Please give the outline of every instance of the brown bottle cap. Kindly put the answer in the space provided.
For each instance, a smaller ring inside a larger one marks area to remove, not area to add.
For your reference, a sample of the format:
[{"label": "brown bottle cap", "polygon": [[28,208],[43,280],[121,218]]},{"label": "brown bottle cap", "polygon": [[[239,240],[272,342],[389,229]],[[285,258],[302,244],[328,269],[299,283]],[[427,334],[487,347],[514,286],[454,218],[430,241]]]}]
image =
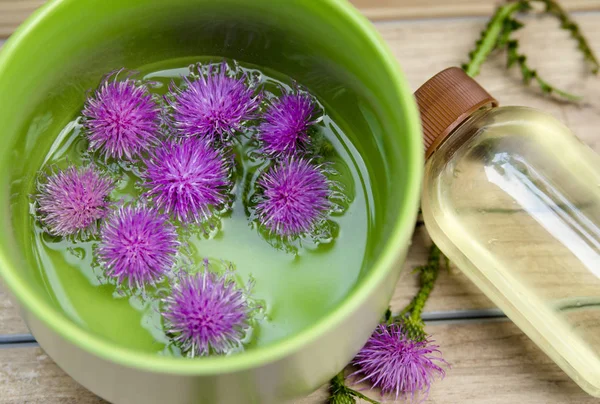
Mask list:
[{"label": "brown bottle cap", "polygon": [[461,69],[456,67],[452,67],[442,71],[427,81],[415,93],[416,99],[421,116],[424,142],[427,159],[452,131],[473,113],[484,106],[498,106],[497,101],[481,86]]}]

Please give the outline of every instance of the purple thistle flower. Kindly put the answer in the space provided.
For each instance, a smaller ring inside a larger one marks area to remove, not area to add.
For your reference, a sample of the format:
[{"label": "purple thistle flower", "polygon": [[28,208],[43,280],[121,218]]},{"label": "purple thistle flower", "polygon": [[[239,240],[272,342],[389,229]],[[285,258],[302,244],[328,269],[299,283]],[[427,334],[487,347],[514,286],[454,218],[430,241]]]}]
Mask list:
[{"label": "purple thistle flower", "polygon": [[206,141],[194,138],[184,139],[181,143],[171,142],[166,142],[153,151],[151,158],[146,162],[147,170],[143,175],[146,180],[147,196],[155,202],[158,207],[182,222],[188,223],[193,222],[198,223],[209,218],[214,207],[221,207],[228,201],[227,191],[231,185],[228,167],[221,154],[209,146]]},{"label": "purple thistle flower", "polygon": [[441,358],[439,348],[433,341],[426,338],[421,341],[411,339],[407,330],[402,325],[394,323],[389,325],[380,324],[351,363],[359,368],[353,375],[362,375],[362,379],[356,382],[369,381],[373,388],[380,388],[382,395],[393,394],[397,400],[400,395],[410,395],[413,401],[416,393],[423,392],[425,398],[429,391],[431,383],[436,376],[444,377],[445,372],[441,366],[448,363]]},{"label": "purple thistle flower", "polygon": [[106,158],[131,159],[156,142],[158,137],[160,109],[155,102],[146,87],[138,85],[132,80],[128,79],[121,81],[116,80],[120,70],[106,77],[93,95],[87,100],[82,114],[85,118],[83,124],[89,140],[89,146],[92,151],[100,150]]},{"label": "purple thistle flower", "polygon": [[37,197],[38,211],[41,216],[41,221],[46,227],[49,233],[58,236],[63,236],[75,234],[85,235],[89,233],[95,233],[98,220],[104,217],[109,204],[108,197],[114,186],[113,181],[102,175],[92,167],[77,168],[72,166],[64,170],[58,170],[45,178],[45,182],[38,181],[38,193]]},{"label": "purple thistle flower", "polygon": [[332,205],[329,199],[331,194],[329,181],[319,166],[315,166],[305,159],[290,159],[281,162],[258,179],[258,186],[262,191],[261,198],[257,204],[256,210],[259,221],[270,231],[282,237],[296,236],[311,232],[319,222],[326,219],[326,215]]},{"label": "purple thistle flower", "polygon": [[259,126],[259,132],[258,137],[261,142],[263,152],[269,156],[274,157],[278,157],[282,156],[291,157],[297,154],[299,150],[303,150],[307,145],[309,141],[308,129],[314,124],[315,106],[313,101],[307,93],[286,93],[279,98],[273,101],[264,115],[264,120]]},{"label": "purple thistle flower", "polygon": [[160,281],[174,265],[178,245],[176,229],[168,221],[168,217],[146,207],[122,206],[106,219],[101,229],[101,238],[97,252],[99,260],[105,270],[107,276],[116,279],[120,285],[126,278],[130,289],[136,288],[143,289],[145,285],[153,285]]},{"label": "purple thistle flower", "polygon": [[203,71],[201,66],[197,67],[200,77],[193,81],[186,77],[182,78],[186,85],[182,88],[177,88],[172,82],[170,91],[174,96],[166,98],[172,109],[172,124],[178,133],[184,136],[205,138],[211,141],[217,140],[224,142],[230,140],[234,133],[241,130],[246,121],[257,118],[255,113],[259,106],[261,99],[260,95],[254,95],[254,89],[247,84],[247,76],[244,74],[239,77],[232,77],[227,74],[229,68],[225,62],[220,65],[210,65]]},{"label": "purple thistle flower", "polygon": [[221,275],[209,271],[207,263],[205,271],[194,274],[184,274],[179,276],[178,282],[173,285],[171,294],[163,300],[164,308],[162,315],[165,320],[165,326],[167,333],[180,348],[185,353],[190,357],[201,356],[212,354],[225,354],[242,346],[242,341],[249,329],[251,314],[254,309],[249,305],[245,291],[236,285],[235,281],[227,274]]}]

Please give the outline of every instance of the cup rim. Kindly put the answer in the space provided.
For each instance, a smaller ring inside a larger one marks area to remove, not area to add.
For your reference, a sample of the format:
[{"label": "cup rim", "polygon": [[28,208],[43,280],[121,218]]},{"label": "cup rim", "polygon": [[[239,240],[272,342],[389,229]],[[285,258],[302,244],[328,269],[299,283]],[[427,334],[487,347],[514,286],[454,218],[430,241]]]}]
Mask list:
[{"label": "cup rim", "polygon": [[[386,276],[403,251],[402,245],[409,245],[419,200],[423,165],[423,147],[421,143],[419,113],[408,83],[395,57],[373,25],[346,0],[320,0],[328,3],[343,19],[368,40],[370,46],[378,56],[392,80],[389,85],[394,87],[398,102],[405,110],[408,139],[408,170],[404,200],[399,209],[396,221],[385,246],[362,281],[335,308],[308,327],[288,337],[263,347],[258,347],[238,355],[226,356],[210,356],[198,361],[183,360],[179,358],[167,357],[134,351],[110,342],[76,325],[55,308],[49,305],[31,289],[23,279],[16,275],[17,269],[6,254],[6,245],[0,245],[0,275],[21,306],[25,308],[56,333],[76,346],[101,358],[118,364],[143,370],[179,375],[212,375],[245,370],[267,364],[293,354],[317,339],[339,324],[360,306],[373,292]],[[19,46],[21,41],[27,38],[38,23],[53,13],[55,9],[75,0],[54,0],[46,3],[24,22],[5,44],[0,53],[0,76]]]}]

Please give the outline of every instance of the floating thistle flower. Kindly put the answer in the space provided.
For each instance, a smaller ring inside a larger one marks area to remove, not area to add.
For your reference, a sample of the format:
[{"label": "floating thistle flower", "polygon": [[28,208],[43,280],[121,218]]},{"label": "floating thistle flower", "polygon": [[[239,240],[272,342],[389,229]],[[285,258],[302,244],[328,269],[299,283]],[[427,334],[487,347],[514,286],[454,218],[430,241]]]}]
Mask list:
[{"label": "floating thistle flower", "polygon": [[205,270],[194,274],[181,274],[172,288],[171,294],[163,300],[163,308],[162,315],[165,321],[165,328],[167,333],[181,350],[190,357],[229,353],[233,350],[242,347],[243,340],[250,328],[250,322],[254,308],[249,303],[245,290],[239,287],[228,274],[221,275],[209,271],[207,263]]},{"label": "floating thistle flower", "polygon": [[89,141],[89,146],[92,151],[100,151],[106,158],[131,159],[157,141],[159,126],[159,108],[146,88],[130,79],[118,81],[117,76],[120,71],[106,77],[93,95],[87,100],[83,111],[84,125]]},{"label": "floating thistle flower", "polygon": [[212,214],[213,208],[223,206],[228,200],[227,192],[231,185],[228,167],[222,155],[208,145],[206,141],[200,139],[190,138],[179,143],[173,142],[165,142],[153,152],[151,158],[146,162],[147,170],[143,175],[146,180],[147,196],[155,202],[158,207],[182,222],[189,223],[193,222],[198,223],[209,218]]},{"label": "floating thistle flower", "polygon": [[311,232],[319,222],[326,220],[326,215],[333,205],[329,199],[331,195],[330,184],[320,166],[316,166],[304,159],[290,159],[281,162],[260,177],[257,184],[262,194],[256,206],[256,212],[260,223],[273,233],[283,237],[292,237]]},{"label": "floating thistle flower", "polygon": [[263,122],[260,124],[258,137],[261,142],[263,152],[271,157],[276,157],[285,156],[290,157],[297,154],[301,150],[305,148],[309,142],[309,138],[308,129],[317,121],[314,119],[315,111],[315,105],[311,97],[306,93],[300,92],[294,93],[288,92],[273,101],[267,110],[263,117]]},{"label": "floating thistle flower", "polygon": [[145,285],[153,285],[160,281],[174,265],[178,245],[176,229],[168,221],[168,217],[146,207],[122,206],[111,214],[105,221],[101,229],[101,238],[97,252],[99,260],[104,269],[107,276],[116,279],[117,283],[122,284],[126,279],[130,289],[136,288],[143,289]]},{"label": "floating thistle flower", "polygon": [[219,65],[210,65],[202,70],[202,66],[198,67],[199,78],[192,80],[184,76],[185,85],[181,89],[172,84],[170,90],[172,97],[166,97],[172,109],[172,124],[178,133],[184,136],[193,136],[205,138],[211,141],[217,140],[225,142],[231,139],[235,132],[240,131],[247,121],[257,118],[255,114],[259,106],[261,97],[255,94],[254,89],[248,85],[248,78],[245,74],[239,75],[228,74],[229,69],[226,63]]},{"label": "floating thistle flower", "polygon": [[41,221],[45,226],[50,234],[57,236],[64,236],[77,234],[84,235],[88,233],[96,233],[98,220],[105,216],[109,202],[108,197],[114,186],[112,180],[99,173],[93,166],[78,168],[71,166],[64,170],[58,170],[40,180],[37,186],[38,192],[37,197],[38,211],[41,217]]},{"label": "floating thistle flower", "polygon": [[373,388],[380,388],[382,395],[392,394],[397,400],[400,395],[410,395],[413,400],[416,394],[422,392],[425,396],[429,393],[430,386],[436,376],[444,377],[446,371],[440,366],[448,363],[442,359],[438,346],[425,336],[422,340],[418,340],[410,337],[410,329],[400,324],[394,323],[389,325],[380,324],[354,359],[352,364],[358,367],[358,371],[353,374],[363,376],[358,382],[366,381],[370,382]]}]

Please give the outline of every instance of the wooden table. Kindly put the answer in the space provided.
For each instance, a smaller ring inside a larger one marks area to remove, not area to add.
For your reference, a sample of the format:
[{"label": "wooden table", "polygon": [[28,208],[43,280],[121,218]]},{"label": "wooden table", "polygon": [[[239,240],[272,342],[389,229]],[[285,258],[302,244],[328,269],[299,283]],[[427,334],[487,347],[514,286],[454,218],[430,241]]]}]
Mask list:
[{"label": "wooden table", "polygon": [[[442,273],[426,309],[428,322],[427,329],[441,346],[445,357],[452,365],[445,379],[434,384],[427,403],[546,403],[590,403],[599,401],[588,396],[573,382],[515,326],[505,318],[481,292],[455,268]],[[414,89],[439,70],[462,63],[497,3],[492,0],[354,0],[355,4],[372,20],[397,57]],[[585,75],[581,56],[575,51],[575,45],[553,19],[529,17],[528,28],[519,33],[523,48],[533,66],[553,84],[585,96],[586,102],[581,106],[568,105],[547,99],[536,90],[523,88],[517,72],[505,73],[503,55],[495,56],[485,65],[478,80],[505,105],[521,105],[535,107],[551,113],[566,124],[585,142],[600,152],[600,78]],[[0,367],[0,403],[98,403],[103,401],[84,389],[58,368],[36,344],[18,342],[27,340],[26,336],[16,335],[14,344],[0,344]],[[410,270],[425,261],[429,241],[424,229],[420,228],[417,232],[392,304],[395,310],[402,308],[417,290],[417,280]],[[562,0],[563,5],[571,11],[596,52],[600,55],[600,0]],[[6,38],[22,20],[42,2],[38,0],[0,0],[0,38]],[[28,334],[28,330],[0,285],[0,339],[7,340],[6,335]],[[325,403],[327,391],[323,388],[308,397],[298,400],[298,404]]]}]

